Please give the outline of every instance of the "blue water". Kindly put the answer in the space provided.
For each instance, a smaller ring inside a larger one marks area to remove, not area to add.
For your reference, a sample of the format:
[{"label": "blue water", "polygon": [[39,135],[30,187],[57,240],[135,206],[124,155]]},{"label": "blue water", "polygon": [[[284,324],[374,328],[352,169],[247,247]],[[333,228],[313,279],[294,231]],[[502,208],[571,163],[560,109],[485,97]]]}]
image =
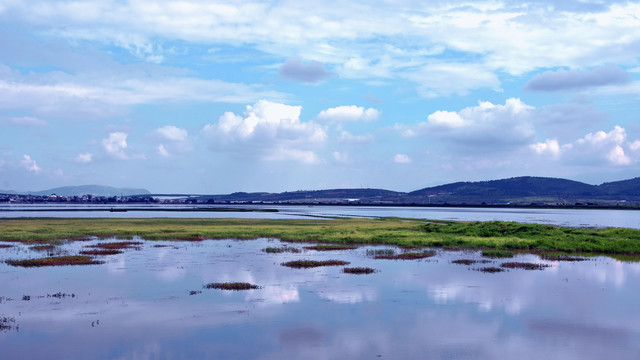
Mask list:
[{"label": "blue water", "polygon": [[[14,320],[0,334],[2,358],[38,359],[47,358],[76,359],[174,359],[197,358],[234,359],[545,359],[640,359],[640,313],[637,309],[640,284],[640,264],[599,257],[580,262],[543,261],[534,254],[469,266],[453,264],[452,259],[482,259],[478,251],[438,251],[435,257],[414,261],[372,259],[366,250],[381,249],[403,250],[392,247],[362,247],[355,250],[324,252],[303,249],[306,244],[287,244],[302,250],[299,254],[266,254],[262,248],[285,246],[278,240],[260,239],[247,241],[211,240],[200,242],[147,242],[120,255],[104,257],[105,265],[24,269],[0,263],[0,317]],[[379,270],[371,275],[344,274],[340,266],[294,270],[280,264],[291,259],[338,259]],[[514,270],[493,274],[473,270],[486,266],[498,266],[505,261],[524,261],[551,265],[543,271]],[[237,292],[201,288],[206,283],[229,281],[247,282],[259,285],[261,289]],[[0,260],[43,256],[23,244],[0,250]],[[63,244],[55,251],[73,255],[96,241]],[[61,298],[47,296],[59,292],[74,295]]]},{"label": "blue water", "polygon": [[[563,209],[518,209],[502,208],[404,207],[332,206],[301,206],[237,205],[237,209],[277,209],[279,212],[216,212],[188,211],[199,207],[183,205],[165,206],[153,205],[130,205],[129,207],[153,209],[153,211],[108,212],[112,208],[118,208],[123,206],[99,205],[88,206],[84,205],[0,205],[0,218],[19,217],[80,217],[143,218],[161,217],[184,218],[252,218],[291,219],[333,217],[386,217],[391,216],[407,218],[445,220],[474,221],[488,221],[492,220],[513,221],[525,223],[538,223],[574,227],[623,227],[640,229],[640,211],[636,210]],[[165,208],[179,209],[187,211],[158,211]],[[75,211],[89,208],[96,211]],[[37,209],[42,211],[26,211]]]}]

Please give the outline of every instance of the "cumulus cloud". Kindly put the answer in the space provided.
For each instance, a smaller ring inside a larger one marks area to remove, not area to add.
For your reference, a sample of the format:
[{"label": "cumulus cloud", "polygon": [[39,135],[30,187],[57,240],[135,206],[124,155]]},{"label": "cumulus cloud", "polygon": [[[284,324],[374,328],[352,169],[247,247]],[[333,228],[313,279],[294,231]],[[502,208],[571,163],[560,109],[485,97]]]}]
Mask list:
[{"label": "cumulus cloud", "polygon": [[81,153],[76,156],[74,160],[75,161],[81,163],[89,163],[93,161],[93,155],[94,154],[86,152],[88,153]]},{"label": "cumulus cloud", "polygon": [[163,127],[156,130],[159,135],[167,140],[174,141],[183,141],[187,139],[188,133],[185,129],[170,125],[168,125]]},{"label": "cumulus cloud", "polygon": [[610,132],[600,131],[593,133],[589,133],[582,138],[570,143],[560,146],[556,140],[546,140],[545,142],[533,144],[529,147],[538,155],[550,154],[560,159],[569,164],[608,165],[619,166],[623,166],[632,164],[640,160],[640,154],[638,150],[640,147],[640,140],[628,141],[625,129],[619,126],[615,126]]},{"label": "cumulus cloud", "polygon": [[300,121],[301,106],[293,106],[261,100],[255,104],[247,106],[243,116],[237,115],[231,112],[224,113],[219,119],[217,123],[208,124],[203,128],[202,133],[210,142],[210,146],[217,150],[231,151],[238,155],[257,156],[263,159],[275,161],[290,160],[306,163],[313,163],[319,160],[312,149],[324,143],[326,136],[326,132],[322,127],[313,122],[304,122]]},{"label": "cumulus cloud", "polygon": [[41,169],[37,164],[35,160],[30,157],[31,156],[24,154],[21,162],[22,166],[29,171],[36,173],[40,173]]},{"label": "cumulus cloud", "polygon": [[557,139],[549,139],[544,142],[532,144],[531,143],[530,147],[534,152],[540,155],[547,154],[557,158],[560,154],[560,146]]},{"label": "cumulus cloud", "polygon": [[319,83],[331,76],[331,73],[326,70],[322,64],[316,61],[313,61],[308,64],[304,64],[300,58],[290,58],[280,68],[278,73],[283,78],[294,81],[313,84]]},{"label": "cumulus cloud", "polygon": [[629,83],[631,79],[628,72],[616,66],[606,66],[590,70],[566,70],[562,69],[555,71],[547,71],[541,74],[535,76],[525,85],[525,89],[536,91],[555,91],[572,90],[604,86],[609,85],[617,85]]},{"label": "cumulus cloud", "polygon": [[531,142],[535,134],[531,121],[531,113],[535,109],[516,98],[506,99],[505,105],[498,105],[487,102],[480,102],[477,106],[465,108],[459,111],[437,111],[429,115],[426,121],[411,125],[396,124],[394,128],[406,137],[411,137],[423,135],[431,136],[440,141],[455,144],[458,149],[464,151],[476,151],[480,148],[486,151],[500,151],[510,147],[526,145]]},{"label": "cumulus cloud", "polygon": [[102,140],[103,149],[111,156],[118,159],[127,159],[128,157],[124,150],[128,147],[126,140],[129,134],[122,132],[113,132],[109,134],[109,137]]},{"label": "cumulus cloud", "polygon": [[340,152],[336,151],[335,150],[332,154],[333,157],[335,161],[345,163],[349,161],[349,157],[347,153]]},{"label": "cumulus cloud", "polygon": [[360,107],[353,105],[349,106],[341,106],[327,109],[320,112],[317,117],[318,120],[329,123],[339,123],[360,121],[364,121],[364,122],[377,120],[380,114],[379,110],[372,108],[365,109],[364,107]]},{"label": "cumulus cloud", "polygon": [[404,154],[396,154],[393,159],[395,163],[406,164],[407,164],[412,162],[412,160],[408,155]]}]

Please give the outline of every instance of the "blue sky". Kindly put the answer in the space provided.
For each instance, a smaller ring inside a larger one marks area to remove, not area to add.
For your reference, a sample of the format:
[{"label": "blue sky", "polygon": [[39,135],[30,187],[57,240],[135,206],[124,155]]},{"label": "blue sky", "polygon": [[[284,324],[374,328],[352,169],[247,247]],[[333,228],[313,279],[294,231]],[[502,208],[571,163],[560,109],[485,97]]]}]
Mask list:
[{"label": "blue sky", "polygon": [[567,178],[594,184],[640,176],[640,3],[623,1],[402,1],[146,1],[126,0],[32,1],[0,0],[0,190],[38,190],[67,185],[96,184],[124,187],[144,187],[155,193],[217,193],[365,187],[409,191],[450,182],[487,180],[527,175]]}]

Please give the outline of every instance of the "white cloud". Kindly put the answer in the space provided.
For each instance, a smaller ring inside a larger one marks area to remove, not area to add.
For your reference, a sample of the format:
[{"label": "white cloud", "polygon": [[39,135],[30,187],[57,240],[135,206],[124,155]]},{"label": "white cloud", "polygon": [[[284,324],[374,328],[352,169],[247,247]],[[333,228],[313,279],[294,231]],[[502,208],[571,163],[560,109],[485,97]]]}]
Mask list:
[{"label": "white cloud", "polygon": [[170,154],[166,149],[164,146],[165,145],[160,144],[157,148],[157,153],[163,157],[169,157],[170,155]]},{"label": "white cloud", "polygon": [[46,126],[47,122],[43,120],[39,119],[35,117],[30,117],[27,116],[23,117],[15,117],[7,119],[2,122],[9,125],[22,126]]},{"label": "white cloud", "polygon": [[555,139],[550,139],[540,143],[531,144],[530,147],[534,152],[540,155],[547,154],[551,155],[553,157],[558,157],[560,154],[560,147],[558,141]]},{"label": "white cloud", "polygon": [[349,161],[349,157],[348,154],[339,152],[338,151],[334,151],[332,154],[333,158],[338,162],[340,162],[345,163]]},{"label": "white cloud", "polygon": [[290,160],[308,163],[317,162],[317,157],[312,149],[324,143],[326,136],[325,130],[314,122],[300,122],[301,107],[288,105],[262,100],[253,105],[248,105],[243,117],[229,112],[224,113],[216,123],[206,125],[202,131],[204,136],[210,140],[210,146],[218,150],[224,150],[247,156],[257,156],[267,160]]},{"label": "white cloud", "polygon": [[544,143],[539,143],[531,145],[531,149],[535,152],[540,155],[549,153],[555,157],[560,159],[569,164],[607,165],[620,166],[624,166],[632,164],[640,160],[640,154],[636,153],[640,146],[640,140],[636,140],[632,142],[627,140],[626,130],[620,126],[616,126],[610,132],[600,131],[594,133],[590,133],[579,139],[573,142],[560,146],[556,140],[548,140]]},{"label": "white cloud", "polygon": [[187,139],[188,133],[185,129],[170,125],[168,125],[163,127],[156,130],[158,134],[159,134],[163,137],[168,140],[175,141],[183,141]]},{"label": "white cloud", "polygon": [[374,77],[398,76],[429,65],[437,57],[447,61],[452,56],[474,59],[486,69],[482,72],[446,72],[461,83],[442,81],[436,71],[425,70],[436,78],[432,84],[424,73],[417,82],[424,96],[465,93],[469,88],[494,87],[498,84],[491,75],[497,73],[522,74],[536,69],[563,66],[584,68],[613,63],[635,63],[637,52],[634,46],[640,39],[638,31],[640,6],[635,2],[627,2],[577,5],[573,2],[493,2],[487,3],[450,1],[430,3],[428,7],[419,2],[405,2],[399,7],[395,2],[383,1],[329,3],[325,1],[283,2],[250,1],[217,3],[195,1],[165,2],[151,5],[136,1],[123,2],[87,1],[40,1],[5,3],[15,21],[22,21],[42,29],[49,34],[77,41],[97,41],[122,47],[141,59],[159,61],[172,50],[163,43],[178,42],[205,44],[246,45],[267,53],[287,58],[299,56],[310,61],[344,66],[343,75]]},{"label": "white cloud", "polygon": [[426,121],[411,125],[396,124],[394,128],[407,138],[420,135],[428,135],[447,144],[455,144],[458,151],[470,151],[474,153],[479,149],[486,151],[501,151],[509,147],[516,147],[529,144],[533,138],[535,132],[530,120],[534,108],[515,98],[506,99],[505,105],[496,105],[489,102],[480,102],[477,106],[465,108],[459,111],[437,111],[429,115]]},{"label": "white cloud", "polygon": [[338,137],[338,141],[349,144],[355,144],[370,143],[376,140],[374,134],[368,134],[354,135],[347,131],[342,131]]},{"label": "white cloud", "polygon": [[433,98],[443,96],[459,95],[463,96],[468,94],[470,90],[488,87],[501,92],[500,81],[495,73],[490,68],[485,65],[476,63],[437,63],[424,65],[419,70],[410,70],[404,73],[404,77],[416,83],[418,87],[418,93],[422,96],[428,98]]},{"label": "white cloud", "polygon": [[40,173],[41,169],[37,164],[35,160],[30,157],[31,156],[24,154],[21,162],[22,166],[29,171],[36,173]]},{"label": "white cloud", "polygon": [[[255,101],[261,98],[272,99],[281,99],[286,96],[276,91],[266,90],[262,85],[250,85],[239,83],[232,83],[214,79],[203,79],[177,76],[170,68],[155,71],[148,74],[133,67],[121,66],[114,71],[107,69],[107,73],[99,76],[81,71],[73,75],[56,72],[25,75],[5,67],[5,73],[0,80],[0,109],[26,109],[39,114],[55,115],[104,117],[120,112],[127,106],[144,104],[209,102],[222,103],[243,103]],[[13,124],[46,124],[36,118],[26,117],[8,120]]]},{"label": "white cloud", "polygon": [[75,161],[81,163],[89,163],[93,161],[93,154],[89,153],[79,153],[74,160]]},{"label": "white cloud", "polygon": [[318,114],[317,119],[320,121],[331,123],[337,123],[361,121],[373,121],[379,119],[380,112],[376,109],[372,108],[364,109],[364,107],[358,107],[354,105],[349,106],[341,106],[327,109],[322,111]]},{"label": "white cloud", "polygon": [[121,159],[127,159],[128,155],[124,152],[128,145],[126,141],[128,134],[123,132],[113,132],[109,134],[109,137],[102,140],[102,144],[105,151],[110,155],[116,158]]},{"label": "white cloud", "polygon": [[408,155],[404,154],[396,154],[393,159],[395,163],[406,164],[407,164],[412,162],[412,160]]}]

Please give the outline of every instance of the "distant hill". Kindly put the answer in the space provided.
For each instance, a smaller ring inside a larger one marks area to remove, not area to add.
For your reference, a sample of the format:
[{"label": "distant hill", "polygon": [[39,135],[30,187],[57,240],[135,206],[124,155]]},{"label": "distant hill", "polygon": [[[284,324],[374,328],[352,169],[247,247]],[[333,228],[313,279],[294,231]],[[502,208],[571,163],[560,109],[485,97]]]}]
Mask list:
[{"label": "distant hill", "polygon": [[81,186],[70,186],[54,188],[46,190],[25,192],[22,194],[35,195],[48,195],[55,194],[59,196],[80,196],[84,195],[103,196],[121,196],[144,195],[151,193],[146,189],[126,188],[119,188],[97,185],[83,185]]},{"label": "distant hill", "polygon": [[613,182],[604,183],[598,186],[599,190],[604,194],[609,195],[621,195],[626,196],[630,195],[635,196],[640,196],[640,177],[631,179]]},{"label": "distant hill", "polygon": [[434,196],[447,194],[459,196],[482,197],[489,199],[509,197],[561,196],[592,196],[597,195],[599,191],[597,187],[592,185],[570,180],[556,178],[534,177],[525,176],[506,179],[476,182],[460,182],[422,189],[408,193],[411,196]]}]

